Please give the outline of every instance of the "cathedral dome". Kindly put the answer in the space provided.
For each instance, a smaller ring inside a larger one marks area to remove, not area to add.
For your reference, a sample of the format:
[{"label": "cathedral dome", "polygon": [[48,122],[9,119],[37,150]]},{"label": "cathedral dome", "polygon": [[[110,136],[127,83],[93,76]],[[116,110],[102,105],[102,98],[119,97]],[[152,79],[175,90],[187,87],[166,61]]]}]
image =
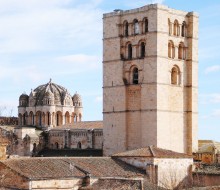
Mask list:
[{"label": "cathedral dome", "polygon": [[25,93],[23,93],[19,98],[19,100],[28,100],[29,96]]},{"label": "cathedral dome", "polygon": [[23,93],[19,98],[19,106],[24,107],[28,106],[29,96],[25,93]]},{"label": "cathedral dome", "polygon": [[81,95],[76,92],[72,98],[74,106],[82,106],[82,100]]},{"label": "cathedral dome", "polygon": [[82,100],[81,95],[76,92],[73,97],[72,100],[73,98],[73,102],[82,102]]},{"label": "cathedral dome", "polygon": [[[47,84],[41,85],[34,89],[33,93],[35,96],[36,103],[34,104],[38,106],[46,104],[44,100],[49,99],[53,99],[54,101],[53,105],[64,105],[65,103],[65,99],[67,98],[71,98],[71,96],[67,89],[57,84],[51,82],[51,79]],[[71,103],[72,105],[72,102]]]}]

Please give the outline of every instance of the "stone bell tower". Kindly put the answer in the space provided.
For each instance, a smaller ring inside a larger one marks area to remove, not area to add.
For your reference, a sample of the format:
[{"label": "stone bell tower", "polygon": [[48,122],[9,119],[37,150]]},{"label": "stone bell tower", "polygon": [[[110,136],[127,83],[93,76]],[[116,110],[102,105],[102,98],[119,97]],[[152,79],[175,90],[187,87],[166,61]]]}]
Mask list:
[{"label": "stone bell tower", "polygon": [[125,11],[119,10],[109,13],[103,15],[103,28],[104,32],[103,47],[103,99],[104,135],[104,155],[111,155],[115,153],[147,146],[152,145],[171,150],[190,154],[197,149],[197,103],[198,81],[198,16],[193,12],[187,12],[171,9],[166,6],[157,4],[152,4],[139,8]]}]

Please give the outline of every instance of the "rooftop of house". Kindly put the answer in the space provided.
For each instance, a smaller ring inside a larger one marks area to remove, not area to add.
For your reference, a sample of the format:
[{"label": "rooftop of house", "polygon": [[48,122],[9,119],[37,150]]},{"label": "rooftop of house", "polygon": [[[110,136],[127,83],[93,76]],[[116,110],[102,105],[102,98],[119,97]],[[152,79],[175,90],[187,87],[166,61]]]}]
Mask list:
[{"label": "rooftop of house", "polygon": [[196,165],[196,169],[194,171],[195,174],[199,174],[214,175],[220,175],[220,164],[203,164],[199,163]]},{"label": "rooftop of house", "polygon": [[95,190],[101,190],[105,189],[112,190],[140,190],[144,188],[144,189],[153,190],[158,189],[156,190],[161,190],[164,188],[157,187],[153,184],[151,183],[147,180],[146,179],[143,184],[142,182],[144,182],[140,179],[135,179],[111,178],[100,178],[99,180],[92,184],[92,189]]},{"label": "rooftop of house", "polygon": [[156,147],[157,146],[148,146],[146,147],[137,149],[120,153],[115,154],[111,157],[146,157],[163,158],[192,158],[192,156],[191,155],[183,154],[185,153],[180,153],[169,150],[164,149]]},{"label": "rooftop of house", "polygon": [[40,157],[72,157],[99,157],[103,156],[103,151],[100,149],[44,149],[40,151],[37,156]]},{"label": "rooftop of house", "polygon": [[211,140],[199,140],[198,143],[199,141],[198,148],[198,153],[220,153],[220,142],[215,141]]},{"label": "rooftop of house", "polygon": [[[89,173],[93,177],[123,177],[127,178],[132,177],[143,177],[145,172],[118,160],[115,160],[109,157],[86,157],[70,158],[64,157],[62,158],[54,157],[52,158],[26,158],[10,159],[0,162],[2,164],[9,168],[13,171],[29,179],[49,179],[47,178],[53,179],[75,177],[83,177]],[[0,170],[0,175],[2,175],[1,172]]]},{"label": "rooftop of house", "polygon": [[75,122],[71,124],[60,126],[55,127],[50,130],[54,131],[52,130],[58,130],[71,129],[69,130],[74,129],[103,129],[103,121],[84,121],[80,122]]}]

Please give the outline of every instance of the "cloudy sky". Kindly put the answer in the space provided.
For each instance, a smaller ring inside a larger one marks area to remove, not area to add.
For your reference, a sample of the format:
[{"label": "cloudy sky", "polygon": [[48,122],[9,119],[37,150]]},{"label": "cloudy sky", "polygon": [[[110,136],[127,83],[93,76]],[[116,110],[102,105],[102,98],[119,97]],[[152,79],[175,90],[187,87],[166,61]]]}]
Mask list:
[{"label": "cloudy sky", "polygon": [[[88,0],[0,0],[0,99],[0,115],[17,115],[18,98],[23,92],[30,93],[31,88],[35,89],[38,85],[47,83],[51,77],[52,81],[66,87],[72,95],[77,91],[82,95],[84,107],[84,120],[102,120],[102,14],[117,9],[122,9],[124,10],[143,6],[149,3],[161,3],[173,8],[188,11],[194,11],[198,12],[200,16],[199,35],[199,139],[212,139],[220,141],[220,47],[220,0],[207,1],[195,0],[192,1],[180,0]],[[6,105],[7,109],[3,109]]]}]

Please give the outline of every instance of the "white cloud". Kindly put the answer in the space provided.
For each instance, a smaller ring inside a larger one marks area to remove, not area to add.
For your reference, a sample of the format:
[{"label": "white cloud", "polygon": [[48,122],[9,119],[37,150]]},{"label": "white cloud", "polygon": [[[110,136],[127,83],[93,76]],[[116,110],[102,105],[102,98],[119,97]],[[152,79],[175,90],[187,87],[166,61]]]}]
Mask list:
[{"label": "white cloud", "polygon": [[206,75],[207,74],[220,71],[220,65],[214,65],[209,67],[208,66],[205,70]]},{"label": "white cloud", "polygon": [[79,1],[61,0],[31,0],[33,1],[25,0],[7,0],[7,3],[0,0],[0,14],[1,12],[0,23],[1,27],[0,34],[0,53],[19,52],[26,52],[56,50],[61,48],[70,50],[71,49],[78,49],[81,47],[85,47],[90,44],[90,45],[98,41],[102,34],[102,26],[100,21],[102,16],[102,12],[95,8],[100,2],[97,0],[91,0],[84,4]]},{"label": "white cloud", "polygon": [[0,63],[0,80],[6,79],[10,79],[10,81],[17,85],[18,85],[27,81],[31,82],[36,84],[43,80],[49,80],[49,78],[55,76],[64,77],[67,75],[73,75],[95,71],[101,71],[102,65],[102,57],[82,54],[77,54],[73,55],[62,56],[53,58],[48,58],[44,60],[39,59],[30,61],[28,60],[22,64],[6,64]]}]

